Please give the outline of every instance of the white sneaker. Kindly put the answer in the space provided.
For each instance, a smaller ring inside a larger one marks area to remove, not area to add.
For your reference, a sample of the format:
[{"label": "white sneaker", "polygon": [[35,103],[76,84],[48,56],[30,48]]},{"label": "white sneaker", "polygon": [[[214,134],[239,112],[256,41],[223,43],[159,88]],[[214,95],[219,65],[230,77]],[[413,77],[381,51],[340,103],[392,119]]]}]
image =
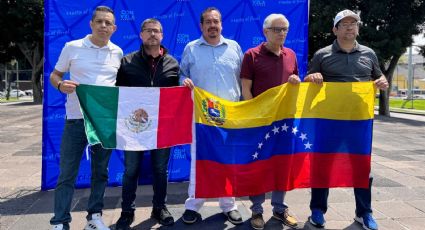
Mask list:
[{"label": "white sneaker", "polygon": [[110,230],[103,222],[102,217],[100,213],[94,213],[93,215],[92,213],[91,219],[92,220],[88,221],[84,229],[85,230]]},{"label": "white sneaker", "polygon": [[53,225],[52,228],[52,230],[63,230],[63,224],[56,224],[58,225]]}]

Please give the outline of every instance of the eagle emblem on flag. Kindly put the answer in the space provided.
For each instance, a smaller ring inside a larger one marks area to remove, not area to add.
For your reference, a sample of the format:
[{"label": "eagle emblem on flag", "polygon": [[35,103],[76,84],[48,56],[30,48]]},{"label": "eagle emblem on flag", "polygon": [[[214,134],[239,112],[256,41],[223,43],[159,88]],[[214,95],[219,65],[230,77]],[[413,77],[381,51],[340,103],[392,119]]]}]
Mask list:
[{"label": "eagle emblem on flag", "polygon": [[140,133],[150,127],[151,121],[148,114],[144,109],[140,108],[132,112],[129,116],[125,121],[125,123],[128,129],[133,132],[138,133]]}]

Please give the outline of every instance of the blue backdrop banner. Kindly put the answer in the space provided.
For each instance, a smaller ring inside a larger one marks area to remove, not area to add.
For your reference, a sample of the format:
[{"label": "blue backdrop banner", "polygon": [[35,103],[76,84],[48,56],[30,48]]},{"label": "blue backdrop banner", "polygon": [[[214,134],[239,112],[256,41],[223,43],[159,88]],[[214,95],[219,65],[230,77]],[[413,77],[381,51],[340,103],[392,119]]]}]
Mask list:
[{"label": "blue backdrop banner", "polygon": [[[121,47],[126,54],[138,49],[141,42],[139,36],[140,24],[144,19],[153,17],[162,22],[164,33],[163,45],[168,48],[171,54],[179,61],[184,48],[187,43],[200,37],[200,13],[209,6],[216,6],[222,13],[223,36],[237,41],[244,51],[265,41],[262,31],[263,18],[272,13],[282,13],[287,17],[290,23],[290,29],[284,45],[296,51],[301,78],[305,75],[307,66],[308,40],[308,12],[309,4],[308,0],[168,0],[155,1],[121,0],[77,1],[73,0],[45,0],[45,47],[43,123],[42,172],[42,190],[47,190],[55,187],[59,171],[60,144],[65,118],[65,107],[66,95],[61,94],[49,84],[49,76],[65,43],[72,40],[79,39],[91,33],[89,25],[93,10],[99,5],[105,5],[114,9],[118,29],[111,38],[113,42]],[[178,146],[173,148],[169,166],[169,180],[175,182],[188,180],[190,172],[190,146]],[[109,173],[109,186],[115,186],[121,185],[123,170],[123,153],[119,151],[114,151],[110,160]],[[86,150],[82,158],[79,172],[76,183],[76,187],[90,187],[90,157]],[[146,184],[151,182],[150,155],[146,154],[141,171],[140,184]]]}]

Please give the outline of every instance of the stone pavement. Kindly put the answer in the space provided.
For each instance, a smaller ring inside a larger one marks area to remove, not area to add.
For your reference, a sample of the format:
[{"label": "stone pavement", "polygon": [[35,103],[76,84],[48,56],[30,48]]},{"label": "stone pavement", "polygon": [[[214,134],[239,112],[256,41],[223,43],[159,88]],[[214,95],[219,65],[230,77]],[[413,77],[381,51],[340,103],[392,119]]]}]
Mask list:
[{"label": "stone pavement", "polygon": [[[425,117],[406,114],[392,114],[392,118],[377,116],[374,125],[374,135],[372,169],[374,175],[373,200],[372,204],[380,229],[425,229]],[[41,128],[42,106],[29,103],[18,103],[14,104],[0,104],[0,230],[7,230],[48,230],[53,204],[53,191],[40,191],[41,171]],[[184,200],[186,199],[187,183],[170,184],[168,198],[169,208],[177,223],[171,227],[162,227],[150,218],[152,190],[151,186],[141,186],[138,191],[136,219],[133,225],[135,229],[250,229],[249,221],[250,215],[249,207],[250,203],[246,197],[238,198],[237,203],[245,221],[242,226],[232,226],[220,212],[217,200],[208,201],[201,210],[203,221],[190,226],[185,225],[180,218],[184,209]],[[327,220],[326,229],[362,229],[353,220],[355,203],[352,189],[332,189],[329,198],[329,209],[325,216]],[[310,212],[308,207],[310,196],[308,188],[288,192],[286,199],[292,213],[298,217],[300,229],[316,229],[306,222]],[[105,221],[112,229],[120,214],[120,188],[108,188],[106,192],[104,217]],[[88,189],[76,190],[72,207],[72,229],[83,229],[85,222],[85,209],[89,193]],[[265,206],[266,229],[289,229],[273,219],[269,219],[271,215],[270,196]]]}]

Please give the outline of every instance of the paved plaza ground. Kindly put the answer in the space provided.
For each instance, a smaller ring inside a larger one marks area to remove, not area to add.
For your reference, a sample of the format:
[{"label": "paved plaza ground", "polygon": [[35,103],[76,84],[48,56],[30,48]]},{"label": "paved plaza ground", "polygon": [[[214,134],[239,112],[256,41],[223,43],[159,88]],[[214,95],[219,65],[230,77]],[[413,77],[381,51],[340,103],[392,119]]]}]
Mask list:
[{"label": "paved plaza ground", "polygon": [[[425,230],[425,116],[392,113],[392,118],[377,116],[374,125],[372,168],[374,178],[372,207],[380,229],[412,229]],[[45,230],[50,229],[49,222],[53,208],[53,191],[40,191],[41,177],[41,168],[42,106],[29,103],[18,103],[14,104],[0,104],[0,230]],[[249,219],[251,214],[249,209],[250,203],[247,197],[237,198],[237,203],[245,221],[243,225],[233,227],[220,212],[217,200],[209,200],[201,210],[203,220],[190,226],[184,224],[181,220],[188,183],[176,183],[169,186],[168,200],[169,208],[176,221],[175,225],[170,227],[162,227],[150,218],[152,191],[151,186],[140,186],[137,195],[137,209],[134,229],[242,229],[250,229]],[[353,221],[355,205],[352,189],[332,189],[329,198],[329,209],[325,216],[327,221],[326,229],[361,229],[359,225]],[[309,189],[299,189],[287,193],[286,201],[290,208],[290,212],[299,219],[299,229],[316,229],[308,223],[310,193]],[[107,188],[105,200],[104,221],[113,228],[120,214],[120,198],[121,188]],[[71,229],[83,229],[85,222],[85,210],[90,190],[82,189],[76,191],[73,202]],[[270,197],[269,195],[265,207],[266,229],[290,229],[271,218]]]}]

